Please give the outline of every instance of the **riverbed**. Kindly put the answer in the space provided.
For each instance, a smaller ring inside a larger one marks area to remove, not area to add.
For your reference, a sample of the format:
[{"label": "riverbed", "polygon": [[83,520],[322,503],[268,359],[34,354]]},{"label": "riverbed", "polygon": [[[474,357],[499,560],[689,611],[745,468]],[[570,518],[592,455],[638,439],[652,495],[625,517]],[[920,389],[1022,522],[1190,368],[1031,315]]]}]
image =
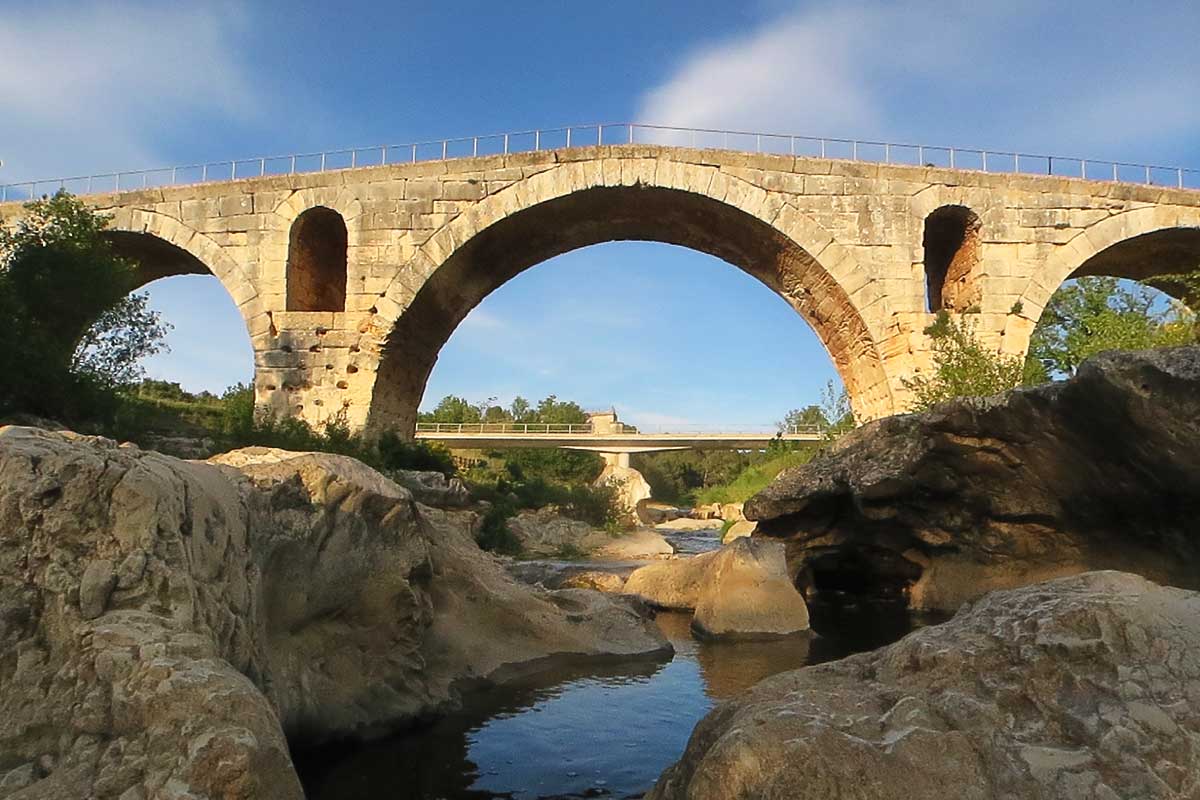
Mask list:
[{"label": "riverbed", "polygon": [[[913,618],[903,607],[860,606],[844,598],[811,604],[814,634],[763,641],[697,642],[689,632],[690,614],[661,612],[655,620],[676,651],[664,660],[606,661],[560,665],[510,684],[473,693],[460,711],[400,735],[365,744],[334,746],[296,756],[309,800],[453,800],[640,797],[682,752],[694,726],[715,704],[780,671],[820,663],[887,644],[929,620]],[[707,549],[714,545],[691,533],[689,549]]]}]

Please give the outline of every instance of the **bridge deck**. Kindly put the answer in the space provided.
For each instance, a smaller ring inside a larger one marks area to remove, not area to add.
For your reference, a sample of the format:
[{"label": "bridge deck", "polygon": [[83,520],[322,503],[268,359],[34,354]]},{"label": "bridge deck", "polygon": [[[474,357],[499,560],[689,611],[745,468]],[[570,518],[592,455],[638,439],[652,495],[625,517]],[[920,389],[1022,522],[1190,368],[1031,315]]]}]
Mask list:
[{"label": "bridge deck", "polygon": [[587,426],[546,426],[562,430],[513,430],[505,431],[455,430],[455,425],[443,430],[431,430],[418,426],[416,439],[437,441],[451,447],[467,449],[516,448],[564,448],[616,453],[650,452],[660,450],[687,449],[725,449],[748,450],[765,448],[774,440],[815,442],[823,440],[823,433],[815,429],[780,434],[772,432],[689,432],[667,433],[619,432],[591,432]]}]

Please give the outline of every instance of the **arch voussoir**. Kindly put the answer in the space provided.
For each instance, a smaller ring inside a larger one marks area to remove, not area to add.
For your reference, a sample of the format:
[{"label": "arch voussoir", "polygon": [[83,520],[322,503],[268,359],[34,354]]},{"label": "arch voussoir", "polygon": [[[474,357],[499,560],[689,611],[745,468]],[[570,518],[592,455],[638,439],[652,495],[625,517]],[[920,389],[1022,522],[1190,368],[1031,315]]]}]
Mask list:
[{"label": "arch voussoir", "polygon": [[[421,243],[380,294],[370,329],[395,332],[439,272],[464,252],[516,218],[556,204],[580,202],[593,191],[667,192],[694,199],[685,202],[712,204],[709,213],[737,215],[761,225],[775,252],[792,251],[771,273],[758,269],[750,272],[780,294],[811,323],[850,390],[860,399],[868,392],[884,391],[887,401],[859,400],[863,416],[876,416],[891,409],[891,386],[883,369],[878,337],[857,307],[862,299],[886,306],[886,300],[870,290],[871,282],[851,251],[837,242],[832,234],[781,195],[724,172],[714,166],[630,156],[566,162],[531,175],[487,196],[443,224]],[[463,275],[454,282],[443,282],[436,303],[467,303],[453,314],[452,327],[480,298],[458,297],[461,287],[493,279]],[[423,384],[420,369],[431,369],[436,351],[415,359],[422,365],[415,374],[389,378],[382,363],[375,394],[385,390],[378,381],[395,380],[404,383],[410,393]],[[602,217],[586,220],[587,232],[579,244],[543,244],[551,253],[606,240],[603,230],[607,220]],[[623,219],[624,230],[635,231],[629,238],[654,238],[654,220]],[[439,336],[420,326],[406,334],[440,350]],[[722,246],[712,243],[714,231],[705,231],[697,247],[718,255]],[[660,240],[689,247],[686,236],[674,235]],[[553,227],[559,222],[552,213],[542,227]],[[507,280],[509,273],[502,269],[497,281]],[[656,194],[669,210],[672,201]],[[511,269],[522,270],[532,264],[516,264]],[[475,287],[466,292],[492,291]],[[687,225],[676,220],[662,224]],[[628,195],[631,201],[646,195]],[[522,246],[506,240],[506,246]]]}]

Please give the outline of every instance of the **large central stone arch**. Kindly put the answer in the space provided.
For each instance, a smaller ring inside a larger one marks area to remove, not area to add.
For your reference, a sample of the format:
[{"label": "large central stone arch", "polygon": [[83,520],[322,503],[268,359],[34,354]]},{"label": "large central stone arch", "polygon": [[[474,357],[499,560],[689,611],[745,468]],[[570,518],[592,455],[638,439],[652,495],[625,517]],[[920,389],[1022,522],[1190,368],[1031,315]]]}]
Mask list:
[{"label": "large central stone arch", "polygon": [[773,194],[709,168],[661,163],[651,159],[616,159],[565,164],[517,183],[459,215],[426,241],[385,293],[377,309],[376,324],[384,319],[382,348],[366,427],[411,430],[428,377],[443,345],[472,308],[494,290],[524,270],[557,255],[586,246],[616,240],[655,241],[687,247],[721,258],[758,279],[795,308],[813,328],[843,379],[856,411],[865,419],[890,412],[893,401],[876,339],[859,310],[862,303],[881,302],[852,256],[816,223]]}]

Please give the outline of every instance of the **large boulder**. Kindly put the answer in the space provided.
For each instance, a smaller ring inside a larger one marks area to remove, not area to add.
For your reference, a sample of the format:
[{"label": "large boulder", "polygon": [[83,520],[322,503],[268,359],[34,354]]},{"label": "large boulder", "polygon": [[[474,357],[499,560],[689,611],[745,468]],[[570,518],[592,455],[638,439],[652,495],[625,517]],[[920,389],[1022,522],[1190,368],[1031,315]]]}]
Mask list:
[{"label": "large boulder", "polygon": [[807,465],[788,470],[746,504],[746,517],[759,521],[756,534],[786,540],[790,572],[804,590],[826,588],[907,595],[914,607],[949,610],[988,591],[1094,569],[1114,568],[1142,574],[1160,582],[1193,588],[1200,584],[1200,347],[1104,354],[1086,362],[1072,380],[980,399],[944,402],[927,413],[893,417],[868,424]]},{"label": "large boulder", "polygon": [[501,678],[524,662],[560,654],[650,654],[666,648],[660,634],[629,605],[591,590],[537,591],[515,583],[497,560],[479,550],[469,532],[470,512],[446,512],[418,506],[408,491],[352,459],[324,454],[234,453],[207,463],[185,461],[96,438],[10,426],[0,429],[0,798],[186,798],[301,798],[287,743],[366,733],[455,705],[460,682]]},{"label": "large boulder", "polygon": [[653,526],[688,515],[686,510],[673,505],[652,500],[648,497],[637,504],[636,511],[637,520],[640,524]]},{"label": "large boulder", "polygon": [[595,486],[612,486],[616,491],[618,505],[629,519],[636,519],[639,504],[651,498],[652,490],[648,482],[640,472],[631,467],[614,464],[607,464],[594,482]]},{"label": "large boulder", "polygon": [[1104,800],[1196,797],[1200,791],[1200,686],[1200,593],[1158,586],[1130,573],[1098,572],[990,594],[944,624],[925,628],[884,649],[773,676],[714,710],[695,729],[683,757],[663,774],[648,800],[722,800],[759,798],[889,800],[921,798],[1056,800],[1060,798]]},{"label": "large boulder", "polygon": [[694,610],[692,628],[698,635],[713,637],[748,637],[785,635],[809,630],[808,607],[788,577],[783,544],[777,542],[743,538],[718,550],[691,557],[659,562],[636,569],[626,581],[623,591],[659,608]]}]

